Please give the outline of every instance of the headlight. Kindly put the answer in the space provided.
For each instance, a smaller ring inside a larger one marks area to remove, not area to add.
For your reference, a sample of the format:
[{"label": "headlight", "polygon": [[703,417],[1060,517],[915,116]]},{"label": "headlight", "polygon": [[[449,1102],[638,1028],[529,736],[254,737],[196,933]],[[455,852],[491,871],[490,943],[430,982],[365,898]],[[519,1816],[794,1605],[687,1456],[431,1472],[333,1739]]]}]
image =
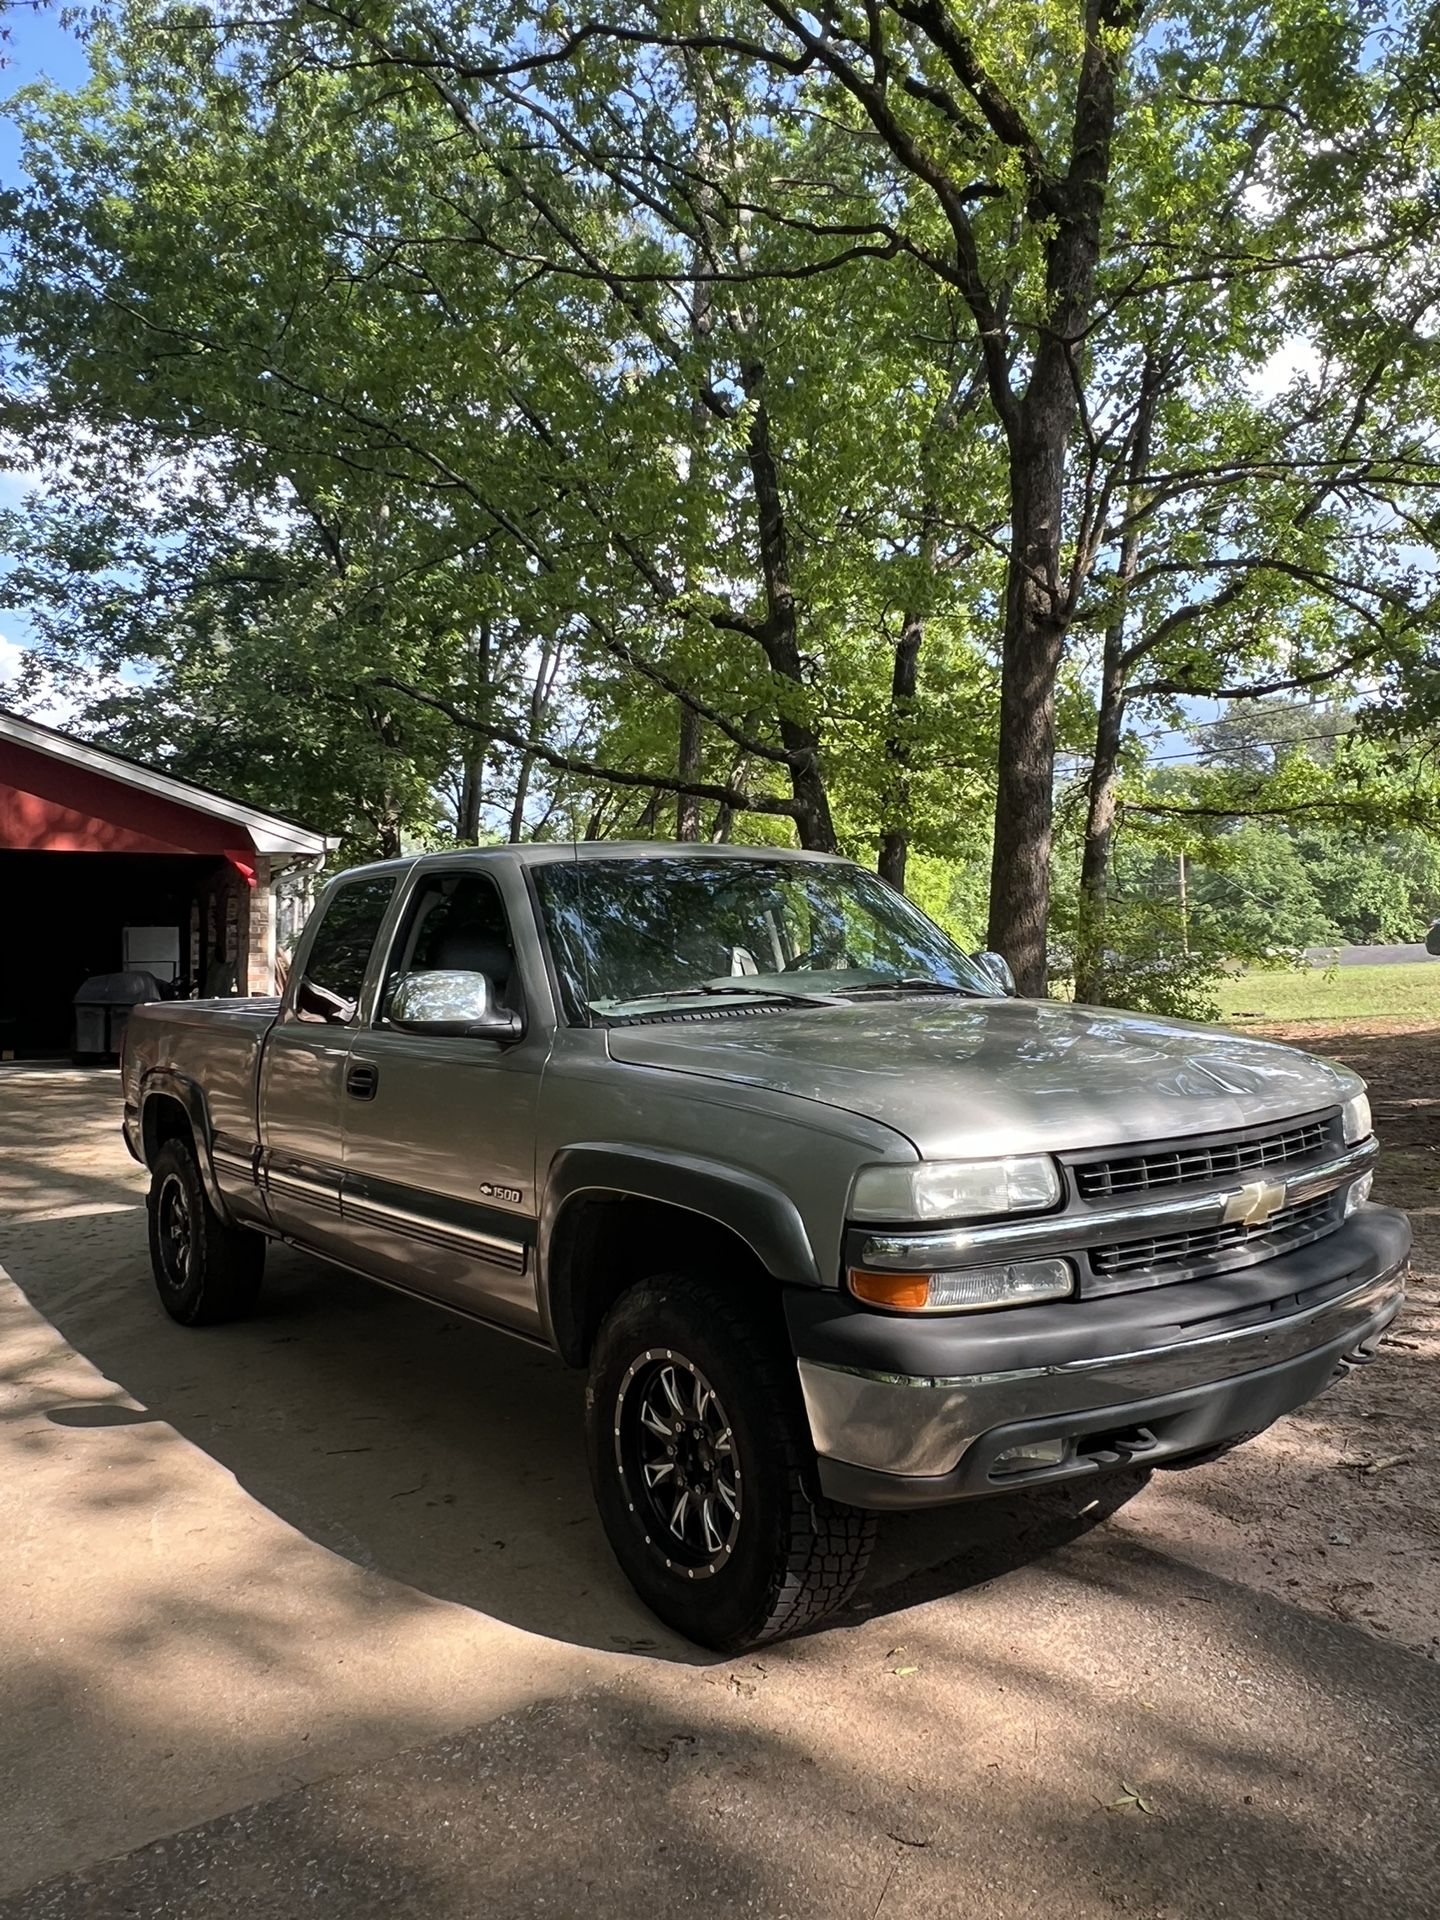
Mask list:
[{"label": "headlight", "polygon": [[1343,1139],[1346,1145],[1354,1144],[1369,1137],[1373,1130],[1371,1110],[1367,1094],[1363,1091],[1350,1097],[1344,1104],[1342,1117]]},{"label": "headlight", "polygon": [[858,1299],[895,1311],[921,1313],[977,1311],[1068,1297],[1074,1290],[1074,1272],[1068,1260],[1052,1258],[922,1274],[879,1273],[855,1268],[849,1272],[849,1287]]},{"label": "headlight", "polygon": [[936,1161],[907,1166],[875,1166],[862,1169],[855,1181],[850,1210],[854,1219],[891,1222],[982,1218],[1009,1213],[1041,1210],[1058,1204],[1062,1192],[1055,1164],[1047,1155],[957,1162]]}]

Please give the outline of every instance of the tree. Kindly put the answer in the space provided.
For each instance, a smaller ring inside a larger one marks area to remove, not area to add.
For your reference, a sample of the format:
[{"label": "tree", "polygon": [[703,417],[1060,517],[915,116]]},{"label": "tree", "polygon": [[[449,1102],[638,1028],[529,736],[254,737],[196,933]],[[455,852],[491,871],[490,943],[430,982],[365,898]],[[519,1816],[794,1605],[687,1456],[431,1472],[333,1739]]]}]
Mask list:
[{"label": "tree", "polygon": [[[513,127],[456,115],[422,88],[397,94],[393,76],[329,72],[272,38],[240,43],[185,16],[132,9],[125,35],[96,37],[96,81],[81,97],[38,96],[29,117],[36,188],[18,208],[9,304],[32,400],[11,419],[31,450],[85,437],[99,492],[166,459],[204,468],[225,511],[260,514],[324,558],[340,518],[350,545],[330,584],[329,620],[362,627],[365,672],[346,697],[421,706],[450,736],[464,830],[473,827],[477,769],[503,755],[523,812],[535,773],[794,823],[804,845],[835,846],[827,739],[877,724],[895,759],[923,729],[923,701],[890,667],[902,628],[912,662],[921,621],[953,599],[958,536],[934,514],[918,529],[908,467],[948,494],[946,452],[920,449],[942,406],[964,407],[954,318],[924,279],[890,282],[868,303],[837,283],[826,314],[779,296],[736,301],[695,283],[695,258],[736,258],[750,243],[726,202],[641,293],[605,273],[557,274],[534,256],[535,191],[506,158]],[[871,346],[874,393],[892,407],[896,440],[876,450],[863,411],[817,411],[806,368],[821,326],[841,315]],[[622,213],[613,196],[599,205],[540,169],[578,251]],[[179,511],[150,544],[153,565],[203,584],[203,558]],[[955,760],[969,750],[958,626],[944,709],[928,719]],[[886,346],[896,319],[941,341],[933,376]],[[874,836],[876,799],[850,778],[855,833]],[[630,265],[656,256],[657,237],[634,235]],[[863,601],[874,627],[859,641],[853,611]]]},{"label": "tree", "polygon": [[[869,848],[897,881],[914,855],[973,849],[973,809],[995,795],[989,930],[1030,992],[1044,988],[1057,733],[1091,753],[1082,948],[1097,953],[1128,728],[1182,717],[1185,698],[1350,680],[1419,642],[1429,590],[1403,544],[1428,551],[1432,450],[1430,13],[1410,4],[1374,24],[1356,0],[1306,12],[1041,0],[1018,10],[894,0],[805,14],[778,0],[601,7],[577,21],[470,0],[264,0],[238,17],[135,4],[119,36],[100,35],[95,86],[31,108],[37,187],[17,209],[8,296],[44,435],[116,433],[133,451],[217,463],[233,496],[294,517],[311,498],[382,509],[447,610],[424,651],[386,573],[367,682],[442,723],[453,763],[539,777],[594,831],[672,815],[685,832],[794,831],[806,846]],[[1317,355],[1318,375],[1268,399],[1256,383],[1297,338]],[[498,650],[481,681],[472,668],[480,634]],[[545,660],[560,663],[538,708],[530,697]]]}]

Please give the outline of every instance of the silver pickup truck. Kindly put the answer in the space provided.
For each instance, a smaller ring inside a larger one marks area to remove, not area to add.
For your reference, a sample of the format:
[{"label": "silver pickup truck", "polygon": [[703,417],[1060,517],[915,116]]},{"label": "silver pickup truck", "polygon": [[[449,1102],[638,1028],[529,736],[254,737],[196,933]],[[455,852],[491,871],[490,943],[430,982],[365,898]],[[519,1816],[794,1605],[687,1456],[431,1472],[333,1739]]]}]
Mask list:
[{"label": "silver pickup truck", "polygon": [[300,940],[285,998],[143,1006],[131,1019],[123,1068],[126,1141],[151,1172],[149,1239],[161,1303],[182,1324],[212,1323],[255,1307],[267,1240],[275,1238],[538,1344],[587,1372],[588,1455],[599,1511],[620,1564],[654,1612],[700,1643],[733,1651],[804,1628],[847,1600],[864,1571],[878,1510],[943,1504],[1142,1464],[1190,1465],[1255,1434],[1371,1353],[1400,1306],[1410,1235],[1403,1215],[1368,1203],[1376,1147],[1363,1083],[1347,1070],[1281,1046],[1145,1016],[1010,997],[1003,960],[971,957],[874,875],[844,860],[761,849],[601,844],[441,854],[343,873],[325,891]]}]

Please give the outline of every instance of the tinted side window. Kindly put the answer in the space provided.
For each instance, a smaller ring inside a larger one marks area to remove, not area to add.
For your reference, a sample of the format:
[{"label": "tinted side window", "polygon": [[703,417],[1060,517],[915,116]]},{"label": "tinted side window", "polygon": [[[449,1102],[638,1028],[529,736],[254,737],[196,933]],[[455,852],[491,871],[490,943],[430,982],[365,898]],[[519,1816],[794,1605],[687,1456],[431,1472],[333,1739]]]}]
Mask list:
[{"label": "tinted side window", "polygon": [[307,1019],[349,1020],[354,1014],[369,959],[394,892],[393,877],[360,880],[342,888],[329,902],[311,949],[295,1007],[300,1016]]},{"label": "tinted side window", "polygon": [[395,988],[403,974],[455,969],[485,973],[498,1003],[519,1006],[519,982],[515,975],[513,948],[506,914],[498,889],[488,876],[474,873],[438,874],[418,891],[393,946],[379,1016],[386,1019]]}]

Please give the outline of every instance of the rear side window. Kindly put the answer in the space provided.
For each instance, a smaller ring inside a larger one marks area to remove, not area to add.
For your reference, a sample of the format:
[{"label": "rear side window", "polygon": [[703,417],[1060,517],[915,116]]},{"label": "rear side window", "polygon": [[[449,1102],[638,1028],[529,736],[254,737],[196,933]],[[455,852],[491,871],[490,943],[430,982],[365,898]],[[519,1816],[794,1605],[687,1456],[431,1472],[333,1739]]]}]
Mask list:
[{"label": "rear side window", "polygon": [[296,1012],[301,1019],[343,1022],[353,1019],[369,960],[395,891],[394,877],[359,880],[339,889],[329,901],[309,953],[305,973],[296,996]]}]

